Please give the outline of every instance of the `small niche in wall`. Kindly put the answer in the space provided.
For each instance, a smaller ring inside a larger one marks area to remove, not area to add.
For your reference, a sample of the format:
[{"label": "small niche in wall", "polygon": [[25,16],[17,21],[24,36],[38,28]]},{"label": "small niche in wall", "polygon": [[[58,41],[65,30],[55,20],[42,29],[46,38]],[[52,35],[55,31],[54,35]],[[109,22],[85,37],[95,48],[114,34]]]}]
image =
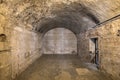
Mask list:
[{"label": "small niche in wall", "polygon": [[4,3],[4,0],[0,0],[0,4]]},{"label": "small niche in wall", "polygon": [[6,35],[4,34],[0,34],[0,42],[5,42],[6,40]]},{"label": "small niche in wall", "polygon": [[118,36],[120,36],[120,30],[118,30],[117,35]]}]

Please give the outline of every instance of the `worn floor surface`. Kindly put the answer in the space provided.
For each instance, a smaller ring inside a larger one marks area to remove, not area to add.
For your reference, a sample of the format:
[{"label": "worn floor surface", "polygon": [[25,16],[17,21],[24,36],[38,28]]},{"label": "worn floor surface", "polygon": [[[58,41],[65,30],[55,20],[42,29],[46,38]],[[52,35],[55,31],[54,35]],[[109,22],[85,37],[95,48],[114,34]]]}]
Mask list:
[{"label": "worn floor surface", "polygon": [[25,71],[19,76],[15,79],[18,80],[111,80],[111,78],[107,75],[105,75],[98,71],[94,70],[92,70],[86,67],[80,60],[78,56],[74,55],[44,55],[40,58],[34,63]]}]

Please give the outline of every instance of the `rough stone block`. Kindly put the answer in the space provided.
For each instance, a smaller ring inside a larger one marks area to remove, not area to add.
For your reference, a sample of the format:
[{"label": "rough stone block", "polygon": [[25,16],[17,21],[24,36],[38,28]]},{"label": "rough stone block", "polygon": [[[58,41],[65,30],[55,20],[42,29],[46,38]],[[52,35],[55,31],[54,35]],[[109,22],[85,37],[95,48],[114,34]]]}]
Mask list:
[{"label": "rough stone block", "polygon": [[6,65],[8,66],[4,66],[3,68],[0,68],[0,80],[11,80],[11,69],[10,65]]},{"label": "rough stone block", "polygon": [[0,42],[0,52],[1,52],[5,49],[4,42]]},{"label": "rough stone block", "polygon": [[9,65],[11,63],[10,60],[11,62],[10,57],[11,57],[9,52],[4,52],[0,53],[0,63],[1,67],[7,65]]},{"label": "rough stone block", "polygon": [[2,28],[0,25],[0,34],[3,34],[4,32],[3,26]]}]

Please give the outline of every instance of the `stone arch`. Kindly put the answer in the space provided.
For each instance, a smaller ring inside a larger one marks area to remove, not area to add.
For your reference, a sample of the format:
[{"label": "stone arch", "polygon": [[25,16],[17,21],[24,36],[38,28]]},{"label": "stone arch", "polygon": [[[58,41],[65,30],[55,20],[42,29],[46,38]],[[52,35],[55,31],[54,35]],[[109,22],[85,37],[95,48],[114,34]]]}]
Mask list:
[{"label": "stone arch", "polygon": [[[42,35],[44,35],[43,38],[42,43],[43,41],[43,53],[48,54],[77,54],[77,37],[75,33],[69,29],[62,27],[56,27],[51,29],[48,30],[48,32],[47,30],[45,34]],[[73,46],[68,46],[71,45]]]}]

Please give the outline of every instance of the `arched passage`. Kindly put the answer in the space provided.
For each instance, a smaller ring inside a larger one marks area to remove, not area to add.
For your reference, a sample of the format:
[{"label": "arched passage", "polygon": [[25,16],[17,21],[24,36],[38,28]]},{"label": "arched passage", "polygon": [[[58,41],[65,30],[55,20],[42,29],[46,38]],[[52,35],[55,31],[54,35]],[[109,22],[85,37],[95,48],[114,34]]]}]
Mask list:
[{"label": "arched passage", "polygon": [[43,39],[43,45],[42,49],[44,54],[77,54],[77,38],[75,34],[71,31],[65,28],[56,28],[52,29],[48,31],[47,32],[44,36]]}]

